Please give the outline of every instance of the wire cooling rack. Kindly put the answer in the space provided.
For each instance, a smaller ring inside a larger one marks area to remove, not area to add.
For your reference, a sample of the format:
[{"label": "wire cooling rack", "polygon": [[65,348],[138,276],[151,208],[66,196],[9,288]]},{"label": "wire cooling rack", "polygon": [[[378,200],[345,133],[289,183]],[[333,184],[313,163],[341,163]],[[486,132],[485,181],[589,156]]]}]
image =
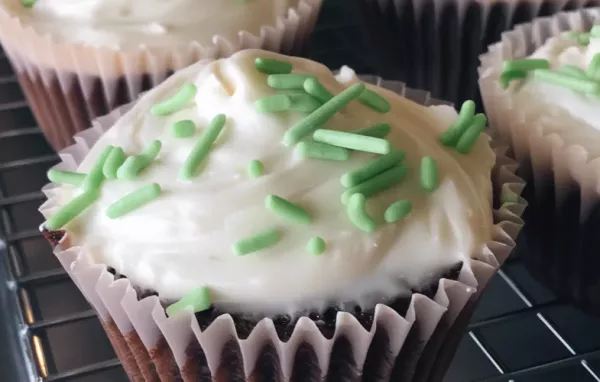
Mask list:
[{"label": "wire cooling rack", "polygon": [[[46,183],[45,172],[59,160],[43,138],[5,57],[0,54],[0,239],[0,351],[0,381],[77,381],[81,382],[126,381],[125,375],[94,313],[65,273],[37,229],[43,219],[37,210],[43,199],[40,189]],[[589,317],[558,301],[530,277],[517,257],[512,258],[490,283],[446,377],[444,382],[562,382],[568,380],[576,382],[600,382],[600,320]],[[356,21],[355,10],[346,2],[342,8],[332,0],[325,3],[321,21],[313,41],[311,56],[333,68],[348,64],[361,73],[370,73],[373,69],[368,63],[369,54]]]}]

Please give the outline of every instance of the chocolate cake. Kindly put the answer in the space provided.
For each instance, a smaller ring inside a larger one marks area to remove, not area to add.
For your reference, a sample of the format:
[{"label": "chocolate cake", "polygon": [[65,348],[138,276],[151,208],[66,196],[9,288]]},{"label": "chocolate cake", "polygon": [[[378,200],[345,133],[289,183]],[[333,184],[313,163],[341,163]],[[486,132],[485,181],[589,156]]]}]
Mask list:
[{"label": "chocolate cake", "polygon": [[600,5],[600,1],[595,0],[582,2],[547,0],[537,1],[523,0],[360,0],[361,11],[366,29],[369,43],[373,46],[372,52],[377,62],[376,71],[384,77],[404,81],[411,87],[430,90],[433,96],[459,104],[472,98],[481,107],[476,75],[480,55],[486,51],[488,46],[500,40],[501,33],[525,22],[541,17],[579,8],[593,8]]},{"label": "chocolate cake", "polygon": [[[71,87],[64,89],[58,79],[54,78],[49,85],[44,85],[39,75],[31,76],[22,72],[18,78],[39,125],[43,127],[47,138],[54,148],[60,149],[73,144],[75,134],[88,128],[93,120],[107,113],[117,107],[135,100],[130,98],[130,93],[125,76],[121,76],[116,79],[107,80],[115,83],[114,92],[109,95],[103,85],[103,78],[99,76],[86,76],[82,81],[86,82],[88,96],[84,96],[80,80],[75,73],[62,75],[70,79]],[[140,92],[147,91],[159,83],[153,83],[150,75],[144,74],[141,78]],[[163,78],[167,77],[173,72],[168,72]],[[109,99],[114,100],[109,103]]]},{"label": "chocolate cake", "polygon": [[46,190],[51,199],[43,206],[45,235],[59,244],[56,253],[89,300],[95,305],[102,320],[116,322],[108,327],[117,347],[126,343],[135,362],[128,374],[158,376],[159,380],[276,381],[425,380],[456,319],[477,288],[475,271],[484,268],[491,274],[498,262],[491,248],[511,248],[510,243],[491,246],[492,241],[508,238],[492,214],[493,189],[501,189],[503,172],[494,170],[496,157],[485,134],[485,116],[475,113],[472,101],[464,104],[459,116],[451,106],[424,107],[383,88],[365,84],[347,67],[335,75],[317,62],[250,49],[226,59],[202,62],[178,72],[113,118],[99,120],[96,129],[81,137],[90,148],[76,169],[57,167],[48,173],[55,186]]},{"label": "chocolate cake", "polygon": [[160,0],[140,1],[102,1],[73,4],[52,0],[23,1],[19,0],[3,0],[0,4],[0,41],[16,72],[39,125],[54,148],[59,150],[73,144],[72,135],[89,127],[92,120],[125,103],[133,101],[143,92],[163,81],[170,73],[200,60],[227,56],[241,49],[252,47],[299,54],[304,51],[318,15],[322,0],[268,0],[238,1],[188,0],[166,3]]},{"label": "chocolate cake", "polygon": [[[529,205],[524,215],[526,223],[519,252],[531,273],[559,297],[592,314],[600,315],[600,281],[593,271],[599,263],[597,231],[599,218],[598,168],[600,129],[598,114],[600,87],[598,67],[600,60],[600,26],[596,25],[600,16],[600,9],[594,9],[560,13],[550,17],[538,18],[519,28],[504,32],[502,42],[490,46],[488,53],[482,56],[479,81],[483,98],[493,129],[509,143],[521,166],[519,173],[529,182],[523,193]],[[574,85],[579,79],[587,88]]]}]

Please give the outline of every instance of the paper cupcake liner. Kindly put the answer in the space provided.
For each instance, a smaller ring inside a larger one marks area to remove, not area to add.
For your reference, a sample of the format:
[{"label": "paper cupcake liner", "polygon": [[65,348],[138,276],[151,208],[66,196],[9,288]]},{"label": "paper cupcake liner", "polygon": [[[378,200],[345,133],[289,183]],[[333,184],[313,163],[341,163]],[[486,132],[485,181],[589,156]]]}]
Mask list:
[{"label": "paper cupcake liner", "polygon": [[533,274],[560,297],[589,312],[600,314],[600,280],[594,270],[600,265],[600,241],[597,229],[600,219],[600,189],[598,185],[600,170],[599,161],[575,142],[566,143],[559,134],[545,134],[545,122],[536,115],[512,103],[510,92],[501,89],[498,81],[499,71],[504,60],[523,58],[530,55],[549,38],[568,30],[584,31],[600,20],[600,8],[558,14],[552,17],[540,18],[504,33],[501,42],[491,46],[488,53],[481,56],[480,78],[479,83],[491,129],[511,144],[512,149],[521,166],[518,172],[525,178],[528,184],[523,193],[529,204],[524,216],[526,224],[520,239],[518,251]]},{"label": "paper cupcake liner", "polygon": [[376,61],[377,73],[388,79],[397,79],[406,82],[409,87],[430,90],[433,96],[459,104],[471,98],[480,105],[477,82],[475,74],[479,64],[478,56],[483,53],[489,44],[499,41],[501,33],[519,23],[529,21],[536,17],[549,15],[566,10],[600,5],[600,0],[577,0],[573,1],[561,0],[360,0],[363,18]]},{"label": "paper cupcake liner", "polygon": [[[488,281],[514,248],[516,237],[522,225],[520,216],[526,204],[519,195],[525,184],[515,175],[516,165],[501,147],[496,147],[497,163],[492,175],[495,193],[500,194],[500,198],[514,201],[497,207],[494,211],[493,240],[487,243],[485,250],[468,264],[460,266],[451,279],[442,278],[428,293],[417,293],[389,305],[378,304],[369,318],[373,322],[370,330],[365,329],[354,314],[337,311],[335,327],[330,338],[326,337],[310,317],[302,317],[294,324],[292,334],[284,341],[280,340],[273,319],[265,318],[258,322],[247,337],[238,336],[234,319],[228,314],[220,314],[204,329],[195,315],[188,313],[168,318],[157,296],[145,296],[135,289],[127,278],[118,278],[104,266],[91,264],[80,247],[70,247],[67,235],[55,248],[56,256],[96,311],[113,342],[131,380],[159,381],[215,381],[244,380],[257,382],[267,380],[286,381],[357,380],[428,381],[437,359],[447,359],[456,351],[446,343],[456,343],[466,326],[470,312],[464,309],[474,306]],[[101,135],[132,107],[130,103],[95,121],[93,127],[77,135],[76,144],[60,152],[61,161],[57,168],[74,170]],[[387,88],[424,105],[439,104],[427,92],[409,89],[402,83],[382,80],[378,77],[364,76],[362,80]],[[56,185],[51,184],[42,189],[49,199],[40,209],[47,212],[57,207],[53,196]],[[126,344],[130,353],[120,347],[122,343]],[[444,372],[437,372],[439,381]]]},{"label": "paper cupcake liner", "polygon": [[295,55],[302,53],[305,49],[319,13],[322,0],[300,0],[295,8],[290,8],[285,17],[279,18],[275,24],[262,26],[257,36],[241,30],[236,41],[228,40],[221,36],[214,36],[210,45],[203,46],[196,42],[156,47],[141,46],[136,50],[122,51],[78,43],[58,42],[50,34],[40,34],[0,6],[0,38],[39,125],[54,148],[59,150],[73,143],[72,138],[76,133],[89,127],[92,120],[106,114],[118,106],[134,101],[140,93],[157,85],[175,71],[202,59],[211,59],[229,56],[239,50],[257,48]]}]

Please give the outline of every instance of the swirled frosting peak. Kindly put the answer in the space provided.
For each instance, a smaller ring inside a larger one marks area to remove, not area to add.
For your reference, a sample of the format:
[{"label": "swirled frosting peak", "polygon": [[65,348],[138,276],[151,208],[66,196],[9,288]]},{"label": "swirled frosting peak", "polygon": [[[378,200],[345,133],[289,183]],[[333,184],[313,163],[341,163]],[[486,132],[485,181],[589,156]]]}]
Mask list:
[{"label": "swirled frosting peak", "polygon": [[600,122],[598,115],[600,104],[600,24],[588,31],[582,32],[567,32],[550,38],[528,57],[499,63],[482,74],[484,78],[497,78],[510,96],[510,102],[518,106],[520,111],[538,123],[523,125],[523,129],[514,133],[528,135],[530,131],[539,130],[545,135],[556,134],[563,140],[566,146],[576,145],[581,146],[587,151],[591,160],[600,156],[600,149],[596,143]]},{"label": "swirled frosting peak", "polygon": [[[355,302],[367,306],[383,299],[403,295],[434,282],[441,274],[462,261],[467,267],[472,256],[480,254],[491,235],[492,222],[490,173],[496,159],[485,135],[473,136],[468,155],[440,143],[440,134],[456,121],[457,113],[448,106],[423,107],[377,86],[363,85],[350,69],[344,68],[337,77],[323,66],[309,60],[249,49],[226,59],[200,62],[179,72],[147,94],[98,140],[78,168],[80,186],[63,185],[57,191],[58,206],[64,206],[84,192],[98,192],[90,206],[64,226],[73,245],[80,245],[93,262],[107,265],[129,278],[134,285],[157,292],[163,300],[176,300],[198,287],[209,287],[213,303],[230,311],[259,312],[288,312],[321,307],[328,303]],[[292,73],[275,78],[263,71],[289,72],[287,65],[256,69],[257,58],[291,64]],[[101,162],[111,175],[110,161],[123,164],[115,170],[117,179],[92,178]],[[317,79],[320,91],[314,97],[303,90],[307,79]],[[300,126],[308,126],[295,142],[284,144],[286,135]],[[343,133],[371,126],[369,134]],[[326,100],[334,96],[336,100],[347,97],[342,105]],[[45,211],[51,224],[57,211]],[[124,196],[145,191],[125,203]],[[124,203],[114,215],[114,203]]]},{"label": "swirled frosting peak", "polygon": [[221,36],[230,41],[235,41],[239,31],[245,31],[258,36],[262,26],[276,26],[278,20],[286,15],[289,9],[297,5],[298,0],[118,0],[27,0],[31,7],[23,7],[23,0],[1,0],[5,6],[25,23],[31,25],[41,33],[49,33],[59,39],[99,46],[129,48],[143,45],[155,45],[178,44],[196,41],[203,45],[211,44],[214,35]]}]

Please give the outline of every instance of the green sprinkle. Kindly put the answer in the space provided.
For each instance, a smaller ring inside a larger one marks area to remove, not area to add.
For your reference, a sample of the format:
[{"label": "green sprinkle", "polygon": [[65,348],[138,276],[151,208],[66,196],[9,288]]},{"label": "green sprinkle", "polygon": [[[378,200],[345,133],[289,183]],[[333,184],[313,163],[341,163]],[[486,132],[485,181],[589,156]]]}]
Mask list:
[{"label": "green sprinkle", "polygon": [[576,40],[578,44],[583,45],[589,45],[591,33],[585,33],[570,31],[571,32],[567,32],[564,34],[565,38],[572,39]]},{"label": "green sprinkle", "polygon": [[138,156],[129,156],[124,162],[117,170],[117,179],[130,180],[134,179],[142,170],[145,166],[145,161],[142,157]]},{"label": "green sprinkle", "polygon": [[386,113],[390,111],[390,105],[388,101],[383,97],[377,93],[369,89],[365,89],[359,97],[360,102],[378,112],[382,113]]},{"label": "green sprinkle", "polygon": [[580,33],[576,38],[578,44],[585,46],[589,45],[590,41],[590,34],[588,33]]},{"label": "green sprinkle", "polygon": [[37,0],[23,0],[23,3],[22,3],[25,8],[30,8],[34,6]]},{"label": "green sprinkle", "polygon": [[567,31],[562,34],[565,38],[572,39],[576,38],[581,32],[571,31]]},{"label": "green sprinkle", "polygon": [[148,163],[155,159],[158,155],[160,151],[162,146],[161,141],[157,140],[153,140],[140,154],[140,156],[144,158]]},{"label": "green sprinkle", "polygon": [[323,238],[319,237],[312,237],[308,242],[306,247],[307,251],[311,253],[311,254],[318,255],[322,254],[325,250],[326,248],[326,244]]},{"label": "green sprinkle", "polygon": [[475,109],[475,104],[472,100],[468,100],[463,103],[458,117],[456,121],[440,136],[440,141],[446,146],[454,146],[461,136],[473,122]]},{"label": "green sprinkle", "polygon": [[388,223],[395,223],[407,216],[411,212],[412,208],[412,202],[409,200],[400,200],[391,204],[386,210],[384,214],[384,220]]},{"label": "green sprinkle", "polygon": [[511,203],[518,203],[519,201],[519,195],[513,192],[502,190],[501,197],[501,202],[502,204]]},{"label": "green sprinkle", "polygon": [[275,195],[268,195],[265,200],[265,207],[270,211],[288,220],[298,224],[308,225],[312,223],[312,217],[309,212],[300,206]]},{"label": "green sprinkle", "polygon": [[271,74],[287,74],[291,73],[292,69],[292,64],[288,62],[275,59],[267,58],[256,58],[254,63],[257,70],[264,73]]},{"label": "green sprinkle", "polygon": [[304,87],[304,82],[309,78],[314,77],[310,75],[300,74],[272,74],[268,76],[267,81],[268,85],[275,89],[280,90],[302,90]]},{"label": "green sprinkle", "polygon": [[591,28],[590,33],[590,35],[593,37],[600,37],[600,25],[595,25]]},{"label": "green sprinkle", "polygon": [[262,162],[258,160],[251,160],[248,165],[247,172],[249,177],[254,178],[262,176],[264,172],[264,166]]},{"label": "green sprinkle", "polygon": [[600,84],[590,79],[583,79],[570,76],[563,73],[546,70],[536,70],[533,77],[537,80],[566,88],[575,91],[586,93],[596,93],[600,92]]},{"label": "green sprinkle", "polygon": [[109,206],[106,211],[106,215],[111,219],[116,219],[143,206],[153,200],[159,197],[161,193],[161,189],[160,185],[156,183],[154,183],[142,187],[126,195],[122,198]]},{"label": "green sprinkle", "polygon": [[392,150],[390,153],[373,160],[367,163],[358,169],[352,170],[343,175],[340,180],[342,185],[347,188],[356,186],[361,183],[387,170],[402,161],[405,157],[406,153],[402,150]]},{"label": "green sprinkle", "polygon": [[190,179],[196,176],[197,171],[200,164],[209,153],[212,145],[219,135],[225,125],[226,117],[224,114],[220,114],[214,117],[205,131],[198,139],[194,147],[186,159],[180,171],[180,178],[186,180]]},{"label": "green sprinkle", "polygon": [[[486,126],[487,120],[483,114],[477,114],[475,121],[472,124],[462,136],[459,140],[456,145],[456,150],[460,153],[464,154],[468,154],[477,140],[480,134],[485,130]],[[483,117],[476,118],[480,115]]]},{"label": "green sprinkle", "polygon": [[391,126],[386,123],[379,123],[372,126],[365,127],[350,131],[351,133],[374,137],[379,138],[385,138],[389,134],[391,130]]},{"label": "green sprinkle", "polygon": [[308,158],[320,159],[338,161],[345,161],[349,159],[349,152],[347,149],[326,144],[322,143],[306,141],[298,143],[296,147],[296,151],[301,157]]},{"label": "green sprinkle", "polygon": [[182,299],[175,303],[170,305],[166,308],[166,312],[169,317],[174,316],[184,311],[188,311],[194,313],[204,311],[209,309],[211,305],[211,299],[210,290],[204,286],[193,290],[185,295]]},{"label": "green sprinkle", "polygon": [[596,53],[593,57],[589,65],[588,66],[586,74],[591,78],[597,80],[600,74],[600,53]]},{"label": "green sprinkle", "polygon": [[138,155],[128,157],[117,171],[117,178],[120,179],[131,180],[136,178],[145,168],[149,166],[159,153],[162,146],[161,142],[158,140],[154,140]]},{"label": "green sprinkle", "polygon": [[510,60],[504,61],[503,67],[504,71],[526,72],[538,69],[549,69],[550,67],[549,61],[545,59],[518,59],[516,60]]},{"label": "green sprinkle", "polygon": [[66,204],[48,219],[45,224],[45,228],[52,231],[57,230],[63,227],[89,207],[93,203],[97,200],[100,194],[99,189],[91,189],[84,192]]},{"label": "green sprinkle", "polygon": [[356,227],[365,232],[370,233],[374,232],[376,228],[376,224],[372,218],[368,214],[366,210],[366,196],[360,193],[355,193],[349,198],[348,203],[347,210],[349,218]]},{"label": "green sprinkle", "polygon": [[588,79],[586,72],[585,72],[581,69],[573,65],[564,65],[564,66],[560,68],[560,72],[564,73],[564,74],[583,79]]},{"label": "green sprinkle", "polygon": [[52,169],[48,171],[47,176],[50,181],[55,183],[68,184],[75,186],[80,186],[83,182],[87,175],[87,174],[75,172],[59,170]]},{"label": "green sprinkle", "polygon": [[126,155],[121,147],[114,147],[104,163],[103,168],[103,173],[106,179],[117,179],[117,172],[120,166],[124,163],[126,159]]},{"label": "green sprinkle", "polygon": [[391,150],[391,143],[384,139],[346,132],[323,129],[317,129],[313,135],[313,139],[318,142],[325,143],[335,146],[342,147],[354,150],[382,154],[388,154]]},{"label": "green sprinkle", "polygon": [[305,91],[317,99],[322,103],[325,103],[329,101],[333,98],[333,94],[328,91],[316,78],[313,77],[306,79],[303,85]]},{"label": "green sprinkle", "polygon": [[421,159],[420,174],[420,179],[421,187],[426,191],[432,192],[437,188],[438,182],[438,169],[435,161],[431,156],[426,156]]},{"label": "green sprinkle", "polygon": [[267,96],[262,98],[255,101],[255,111],[262,113],[269,113],[285,111],[289,110],[291,106],[291,101],[288,95],[282,94],[276,94],[278,95]]},{"label": "green sprinkle", "polygon": [[291,106],[290,109],[295,111],[307,113],[311,113],[323,105],[320,102],[312,96],[308,94],[302,93],[298,93],[296,94],[290,94],[289,98],[291,102]]},{"label": "green sprinkle", "polygon": [[504,71],[500,76],[499,81],[503,89],[507,89],[509,86],[511,81],[516,80],[523,79],[527,77],[527,73],[526,72],[516,71]]},{"label": "green sprinkle", "polygon": [[407,176],[408,168],[405,164],[399,164],[349,189],[342,193],[342,198],[341,196],[342,203],[347,204],[350,197],[354,194],[361,193],[367,198],[380,192],[384,191],[390,187],[401,182]]},{"label": "green sprinkle", "polygon": [[87,175],[83,182],[83,189],[86,191],[93,189],[99,188],[102,183],[105,179],[104,175],[103,170],[104,165],[111,152],[115,148],[111,145],[108,145],[101,153]]},{"label": "green sprinkle", "polygon": [[177,138],[185,138],[193,136],[195,132],[196,128],[195,123],[191,120],[180,120],[171,125],[170,131],[171,135]]},{"label": "green sprinkle", "polygon": [[364,83],[358,83],[351,86],[335,96],[286,132],[284,136],[283,143],[287,146],[295,144],[305,136],[317,129],[336,113],[361,94],[365,87]]},{"label": "green sprinkle", "polygon": [[185,83],[177,93],[170,98],[164,101],[160,102],[153,106],[151,110],[151,114],[157,116],[162,116],[169,115],[179,110],[186,104],[192,100],[196,94],[197,90],[196,86],[192,83]]},{"label": "green sprinkle", "polygon": [[274,245],[280,240],[280,232],[276,229],[272,229],[257,234],[247,238],[238,241],[232,245],[232,249],[235,254],[239,256],[259,251]]}]

